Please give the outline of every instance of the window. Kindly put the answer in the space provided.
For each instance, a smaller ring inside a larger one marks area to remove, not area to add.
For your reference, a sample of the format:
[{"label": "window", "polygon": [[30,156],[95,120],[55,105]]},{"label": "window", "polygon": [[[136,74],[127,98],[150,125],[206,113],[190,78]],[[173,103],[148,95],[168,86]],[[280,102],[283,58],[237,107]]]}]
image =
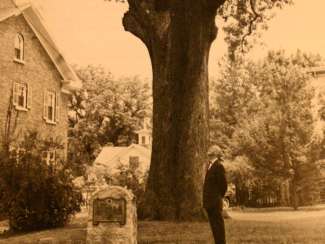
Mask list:
[{"label": "window", "polygon": [[139,157],[137,156],[131,156],[129,157],[129,161],[130,169],[136,170],[134,169],[137,169],[139,166]]},{"label": "window", "polygon": [[54,113],[55,109],[54,110],[55,106],[55,93],[51,92],[48,92],[46,107],[47,111],[47,115],[46,115],[48,120],[51,121],[55,121],[55,111]]},{"label": "window", "polygon": [[16,162],[19,163],[21,162],[22,157],[24,157],[25,156],[26,150],[22,148],[14,146],[10,146],[9,150],[10,154],[10,156],[12,159],[16,159]]},{"label": "window", "polygon": [[143,136],[142,135],[141,140],[142,145],[145,145],[146,143],[146,138],[147,137]]},{"label": "window", "polygon": [[54,164],[56,160],[56,151],[54,150],[50,150],[43,153],[43,159],[45,163],[46,161],[47,165]]},{"label": "window", "polygon": [[25,83],[14,82],[13,89],[13,104],[17,110],[26,110],[31,108],[31,106],[30,106],[32,101],[31,98],[31,88]]},{"label": "window", "polygon": [[15,40],[15,59],[16,61],[20,61],[23,62],[24,58],[24,39],[22,34],[17,34]]},{"label": "window", "polygon": [[45,91],[44,96],[44,108],[43,115],[46,122],[50,123],[54,123],[58,122],[59,113],[59,109],[58,96],[55,92],[49,91]]}]

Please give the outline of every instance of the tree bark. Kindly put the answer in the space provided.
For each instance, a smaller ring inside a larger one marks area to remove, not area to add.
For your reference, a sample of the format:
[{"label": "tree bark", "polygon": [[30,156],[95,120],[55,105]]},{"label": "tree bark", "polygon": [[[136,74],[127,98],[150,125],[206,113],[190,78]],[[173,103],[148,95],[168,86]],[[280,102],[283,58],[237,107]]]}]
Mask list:
[{"label": "tree bark", "polygon": [[210,46],[216,35],[215,17],[217,8],[216,1],[201,1],[197,0],[189,1],[174,1],[173,4],[168,4],[152,5],[152,1],[138,1],[129,0],[130,9],[125,15],[123,21],[125,29],[140,38],[147,46],[151,60],[153,76],[153,135],[152,156],[146,192],[146,217],[161,220],[197,220],[203,217],[201,197],[205,165],[207,161],[208,135],[208,61]]}]

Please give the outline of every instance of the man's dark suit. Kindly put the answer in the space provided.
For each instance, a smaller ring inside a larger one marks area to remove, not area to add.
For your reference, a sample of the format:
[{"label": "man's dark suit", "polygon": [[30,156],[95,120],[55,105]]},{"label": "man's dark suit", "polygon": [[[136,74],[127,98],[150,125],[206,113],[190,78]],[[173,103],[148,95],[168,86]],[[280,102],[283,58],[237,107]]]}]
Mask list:
[{"label": "man's dark suit", "polygon": [[223,198],[227,190],[227,182],[225,174],[225,170],[222,164],[216,160],[207,171],[205,178],[203,190],[203,207],[206,209],[211,227],[216,244],[226,244],[225,237],[225,233],[224,220],[222,214],[223,202]]}]

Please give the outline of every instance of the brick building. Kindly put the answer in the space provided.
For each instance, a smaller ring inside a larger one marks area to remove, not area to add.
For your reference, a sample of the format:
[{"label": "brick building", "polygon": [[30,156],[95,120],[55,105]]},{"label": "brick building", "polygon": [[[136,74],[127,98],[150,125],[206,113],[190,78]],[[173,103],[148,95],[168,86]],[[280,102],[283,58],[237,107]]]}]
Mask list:
[{"label": "brick building", "polygon": [[0,141],[3,140],[8,109],[13,109],[17,118],[17,129],[15,130],[19,137],[27,128],[32,130],[35,129],[44,137],[60,138],[66,149],[67,141],[68,119],[68,101],[71,91],[75,89],[79,89],[81,83],[76,75],[67,63],[49,34],[44,23],[36,9],[32,5],[28,4],[18,5],[16,0],[0,0],[0,127],[1,131],[0,136]]}]

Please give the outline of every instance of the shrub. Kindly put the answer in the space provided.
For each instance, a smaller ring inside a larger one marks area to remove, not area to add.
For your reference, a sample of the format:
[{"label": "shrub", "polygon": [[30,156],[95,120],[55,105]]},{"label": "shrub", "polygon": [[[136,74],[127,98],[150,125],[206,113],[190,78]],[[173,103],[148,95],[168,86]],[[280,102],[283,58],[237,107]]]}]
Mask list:
[{"label": "shrub", "polygon": [[62,226],[67,223],[69,217],[79,211],[82,200],[81,193],[75,189],[72,181],[71,172],[68,166],[64,161],[59,159],[58,153],[55,161],[47,162],[44,157],[46,152],[51,151],[59,152],[62,147],[60,144],[51,140],[41,140],[36,132],[29,132],[24,138],[22,142],[18,144],[10,151],[2,150],[0,162],[0,198],[2,211],[8,213],[10,229],[13,231],[28,231]]},{"label": "shrub", "polygon": [[110,184],[122,186],[132,191],[132,192],[135,196],[137,205],[137,212],[140,219],[141,219],[143,215],[144,201],[145,188],[148,175],[148,172],[142,173],[139,169],[138,167],[130,167],[130,165],[122,165],[122,164],[118,166],[118,170],[117,173],[110,177],[106,176],[106,182]]}]

